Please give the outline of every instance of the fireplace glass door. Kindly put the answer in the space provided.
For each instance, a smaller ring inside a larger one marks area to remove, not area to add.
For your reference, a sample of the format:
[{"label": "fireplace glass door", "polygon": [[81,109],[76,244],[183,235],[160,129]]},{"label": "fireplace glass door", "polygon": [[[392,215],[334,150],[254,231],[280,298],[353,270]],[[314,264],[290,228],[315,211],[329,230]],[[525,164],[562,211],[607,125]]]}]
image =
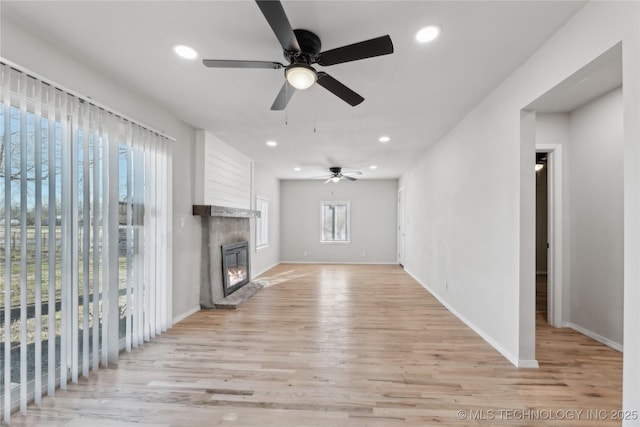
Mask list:
[{"label": "fireplace glass door", "polygon": [[225,297],[237,290],[249,282],[249,261],[248,242],[241,242],[222,246],[222,268],[224,292]]}]

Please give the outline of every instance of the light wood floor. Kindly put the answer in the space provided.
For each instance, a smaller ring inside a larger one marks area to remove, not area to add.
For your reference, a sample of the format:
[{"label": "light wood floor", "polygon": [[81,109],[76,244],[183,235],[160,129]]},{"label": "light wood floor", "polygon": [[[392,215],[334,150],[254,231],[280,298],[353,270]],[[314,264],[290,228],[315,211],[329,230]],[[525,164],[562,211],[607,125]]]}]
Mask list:
[{"label": "light wood floor", "polygon": [[[97,371],[52,399],[45,398],[40,409],[32,405],[26,414],[14,414],[12,425],[119,426],[145,425],[170,426],[385,426],[482,425],[507,426],[621,425],[611,419],[611,411],[620,410],[622,354],[570,330],[552,329],[541,318],[538,324],[538,356],[541,369],[517,369],[443,307],[398,266],[316,266],[280,265],[266,274],[271,283],[238,311],[214,310],[198,312],[139,350],[122,355],[117,367]],[[579,421],[531,420],[551,414],[578,417],[580,409]],[[459,411],[468,417],[485,418],[460,420]],[[539,412],[517,412],[536,408]]]}]

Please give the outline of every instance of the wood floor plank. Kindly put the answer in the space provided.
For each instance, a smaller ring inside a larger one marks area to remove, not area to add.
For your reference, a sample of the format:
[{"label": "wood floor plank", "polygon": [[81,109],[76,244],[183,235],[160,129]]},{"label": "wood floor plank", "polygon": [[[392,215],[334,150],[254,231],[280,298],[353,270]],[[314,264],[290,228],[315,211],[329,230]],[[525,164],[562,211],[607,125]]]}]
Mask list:
[{"label": "wood floor plank", "polygon": [[516,369],[397,266],[331,265],[280,265],[260,277],[269,284],[238,310],[202,310],[136,351],[122,354],[117,367],[92,372],[90,377],[51,398],[44,398],[41,407],[30,406],[26,413],[13,415],[12,426],[211,426],[424,426],[441,425],[560,426],[621,425],[610,416],[621,408],[622,354],[571,330],[547,327],[541,313],[537,321],[537,353],[540,369]]}]

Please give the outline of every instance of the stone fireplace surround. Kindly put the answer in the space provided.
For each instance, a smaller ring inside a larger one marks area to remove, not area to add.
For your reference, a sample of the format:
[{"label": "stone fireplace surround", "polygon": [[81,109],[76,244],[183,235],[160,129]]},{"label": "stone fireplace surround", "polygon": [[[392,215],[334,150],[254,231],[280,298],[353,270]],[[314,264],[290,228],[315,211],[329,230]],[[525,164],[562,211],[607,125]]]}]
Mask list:
[{"label": "stone fireplace surround", "polygon": [[201,244],[201,254],[202,260],[201,264],[200,307],[205,308],[215,308],[217,303],[221,302],[224,298],[223,286],[221,245],[245,241],[251,242],[250,223],[250,218],[256,218],[260,216],[260,211],[205,205],[193,205],[193,215],[201,216],[203,228]]}]

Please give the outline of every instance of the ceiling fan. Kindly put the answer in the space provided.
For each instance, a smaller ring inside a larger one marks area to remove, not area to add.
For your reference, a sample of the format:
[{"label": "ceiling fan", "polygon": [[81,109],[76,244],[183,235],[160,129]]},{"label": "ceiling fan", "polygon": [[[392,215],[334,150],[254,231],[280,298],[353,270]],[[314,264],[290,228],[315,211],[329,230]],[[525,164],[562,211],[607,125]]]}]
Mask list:
[{"label": "ceiling fan", "polygon": [[331,167],[327,170],[331,173],[328,178],[324,183],[325,184],[332,182],[336,183],[344,179],[352,181],[356,181],[358,179],[349,175],[360,175],[363,173],[359,171],[349,172],[342,173],[342,167]]},{"label": "ceiling fan", "polygon": [[316,71],[312,64],[327,66],[394,53],[391,37],[387,35],[322,52],[320,38],[313,32],[301,29],[293,30],[280,1],[276,0],[256,0],[257,4],[283,48],[283,55],[290,65],[285,65],[279,62],[261,61],[203,59],[203,65],[212,68],[232,68],[285,69],[286,80],[272,105],[270,110],[284,110],[296,89],[304,90],[310,87],[316,82],[320,85],[352,106],[360,104],[364,98],[328,74],[322,71]]}]

